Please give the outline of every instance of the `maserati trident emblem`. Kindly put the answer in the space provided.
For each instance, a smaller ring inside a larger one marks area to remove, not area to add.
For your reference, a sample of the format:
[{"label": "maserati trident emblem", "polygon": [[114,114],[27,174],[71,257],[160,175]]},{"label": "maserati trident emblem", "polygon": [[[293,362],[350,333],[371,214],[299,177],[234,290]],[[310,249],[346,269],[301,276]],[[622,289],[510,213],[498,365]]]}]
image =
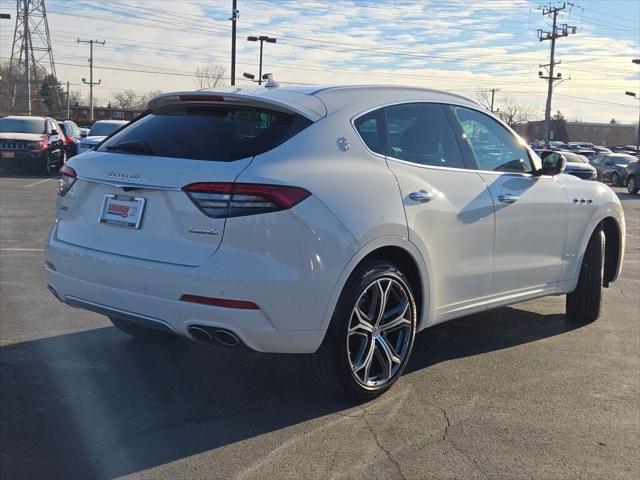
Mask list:
[{"label": "maserati trident emblem", "polygon": [[214,229],[205,229],[197,228],[193,226],[189,228],[189,233],[203,234],[212,235],[218,235],[218,231]]},{"label": "maserati trident emblem", "polygon": [[131,174],[123,172],[107,171],[109,172],[106,172],[107,177],[110,178],[119,180],[134,181],[139,182],[141,179],[139,174]]},{"label": "maserati trident emblem", "polygon": [[339,137],[337,140],[337,144],[340,150],[345,151],[349,150],[350,149],[350,145],[348,140],[344,137]]}]

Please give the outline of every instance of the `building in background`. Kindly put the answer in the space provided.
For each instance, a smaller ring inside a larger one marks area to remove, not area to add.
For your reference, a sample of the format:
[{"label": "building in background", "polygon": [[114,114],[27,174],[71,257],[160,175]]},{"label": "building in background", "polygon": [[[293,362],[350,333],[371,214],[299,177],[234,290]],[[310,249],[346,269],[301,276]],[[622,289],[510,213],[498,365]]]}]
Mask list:
[{"label": "building in background", "polygon": [[[144,111],[140,110],[126,109],[109,107],[94,107],[94,121],[103,120],[124,120],[131,121]],[[71,120],[75,121],[80,126],[87,126],[93,123],[90,119],[90,110],[88,106],[70,106],[70,114]]]},{"label": "building in background", "polygon": [[[638,124],[602,123],[574,122],[564,122],[552,121],[551,130],[551,140],[578,142],[591,142],[597,145],[607,146],[624,145],[635,145],[637,136]],[[516,126],[515,130],[530,143],[544,138],[544,121],[531,121]],[[563,127],[567,133],[562,132]]]}]

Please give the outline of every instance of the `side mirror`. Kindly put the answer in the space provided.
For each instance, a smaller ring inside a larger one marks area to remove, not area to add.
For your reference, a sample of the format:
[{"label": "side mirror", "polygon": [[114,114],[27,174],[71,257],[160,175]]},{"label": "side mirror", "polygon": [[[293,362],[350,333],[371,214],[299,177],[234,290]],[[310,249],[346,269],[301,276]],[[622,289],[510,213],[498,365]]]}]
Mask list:
[{"label": "side mirror", "polygon": [[541,175],[549,175],[553,176],[561,173],[565,170],[566,166],[566,158],[562,155],[555,152],[551,154],[546,156],[542,161],[542,169],[537,172]]},{"label": "side mirror", "polygon": [[58,130],[54,129],[53,128],[50,132],[50,135],[58,135]]}]

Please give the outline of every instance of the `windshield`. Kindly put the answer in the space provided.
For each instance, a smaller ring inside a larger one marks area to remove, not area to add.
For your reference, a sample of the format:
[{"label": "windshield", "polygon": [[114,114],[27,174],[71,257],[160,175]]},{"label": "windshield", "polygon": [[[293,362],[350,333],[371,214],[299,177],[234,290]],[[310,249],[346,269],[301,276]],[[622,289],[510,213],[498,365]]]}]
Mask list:
[{"label": "windshield", "polygon": [[298,115],[263,108],[233,105],[216,106],[186,105],[169,106],[142,117],[104,143],[98,150],[122,153],[131,153],[197,160],[220,161],[232,161],[253,156],[271,150],[293,136],[312,122]]},{"label": "windshield", "polygon": [[98,122],[93,125],[90,130],[88,136],[109,136],[115,131],[122,126],[122,124],[102,123]]},{"label": "windshield", "polygon": [[625,156],[612,156],[610,157],[613,162],[618,165],[622,165],[625,166],[634,161],[636,161],[635,157],[631,156],[623,155]]},{"label": "windshield", "polygon": [[28,118],[2,118],[0,121],[0,132],[5,133],[18,133],[39,134],[43,134],[45,129],[44,126],[44,122],[42,119]]}]

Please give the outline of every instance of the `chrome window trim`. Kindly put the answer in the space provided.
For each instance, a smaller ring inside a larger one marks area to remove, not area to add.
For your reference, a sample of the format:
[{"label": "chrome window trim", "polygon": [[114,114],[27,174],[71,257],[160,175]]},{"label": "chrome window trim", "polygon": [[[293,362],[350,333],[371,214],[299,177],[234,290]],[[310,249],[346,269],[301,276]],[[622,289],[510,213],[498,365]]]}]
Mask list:
[{"label": "chrome window trim", "polygon": [[139,190],[143,189],[152,190],[181,191],[181,188],[172,187],[168,186],[156,185],[134,183],[113,181],[101,179],[90,177],[78,176],[77,179],[86,181],[96,183],[112,186],[116,188],[122,188],[124,189]]},{"label": "chrome window trim", "polygon": [[480,108],[476,105],[472,105],[456,102],[452,102],[444,103],[440,101],[426,101],[413,99],[411,100],[405,100],[388,102],[372,107],[354,114],[350,118],[350,124],[356,136],[368,152],[373,155],[384,159],[394,161],[413,166],[449,171],[459,171],[483,173],[489,173],[499,175],[504,175],[504,174],[535,177],[540,177],[528,172],[524,173],[516,172],[502,172],[463,168],[457,167],[443,167],[421,164],[397,158],[392,156],[382,155],[371,150],[359,133],[355,125],[355,121],[361,117],[376,110],[386,108],[392,106],[419,103],[428,103],[449,106],[456,106],[471,109],[486,115],[495,120],[517,139],[522,140],[522,144],[529,156],[529,162],[533,166],[530,149],[526,143],[510,127],[488,110]]}]

